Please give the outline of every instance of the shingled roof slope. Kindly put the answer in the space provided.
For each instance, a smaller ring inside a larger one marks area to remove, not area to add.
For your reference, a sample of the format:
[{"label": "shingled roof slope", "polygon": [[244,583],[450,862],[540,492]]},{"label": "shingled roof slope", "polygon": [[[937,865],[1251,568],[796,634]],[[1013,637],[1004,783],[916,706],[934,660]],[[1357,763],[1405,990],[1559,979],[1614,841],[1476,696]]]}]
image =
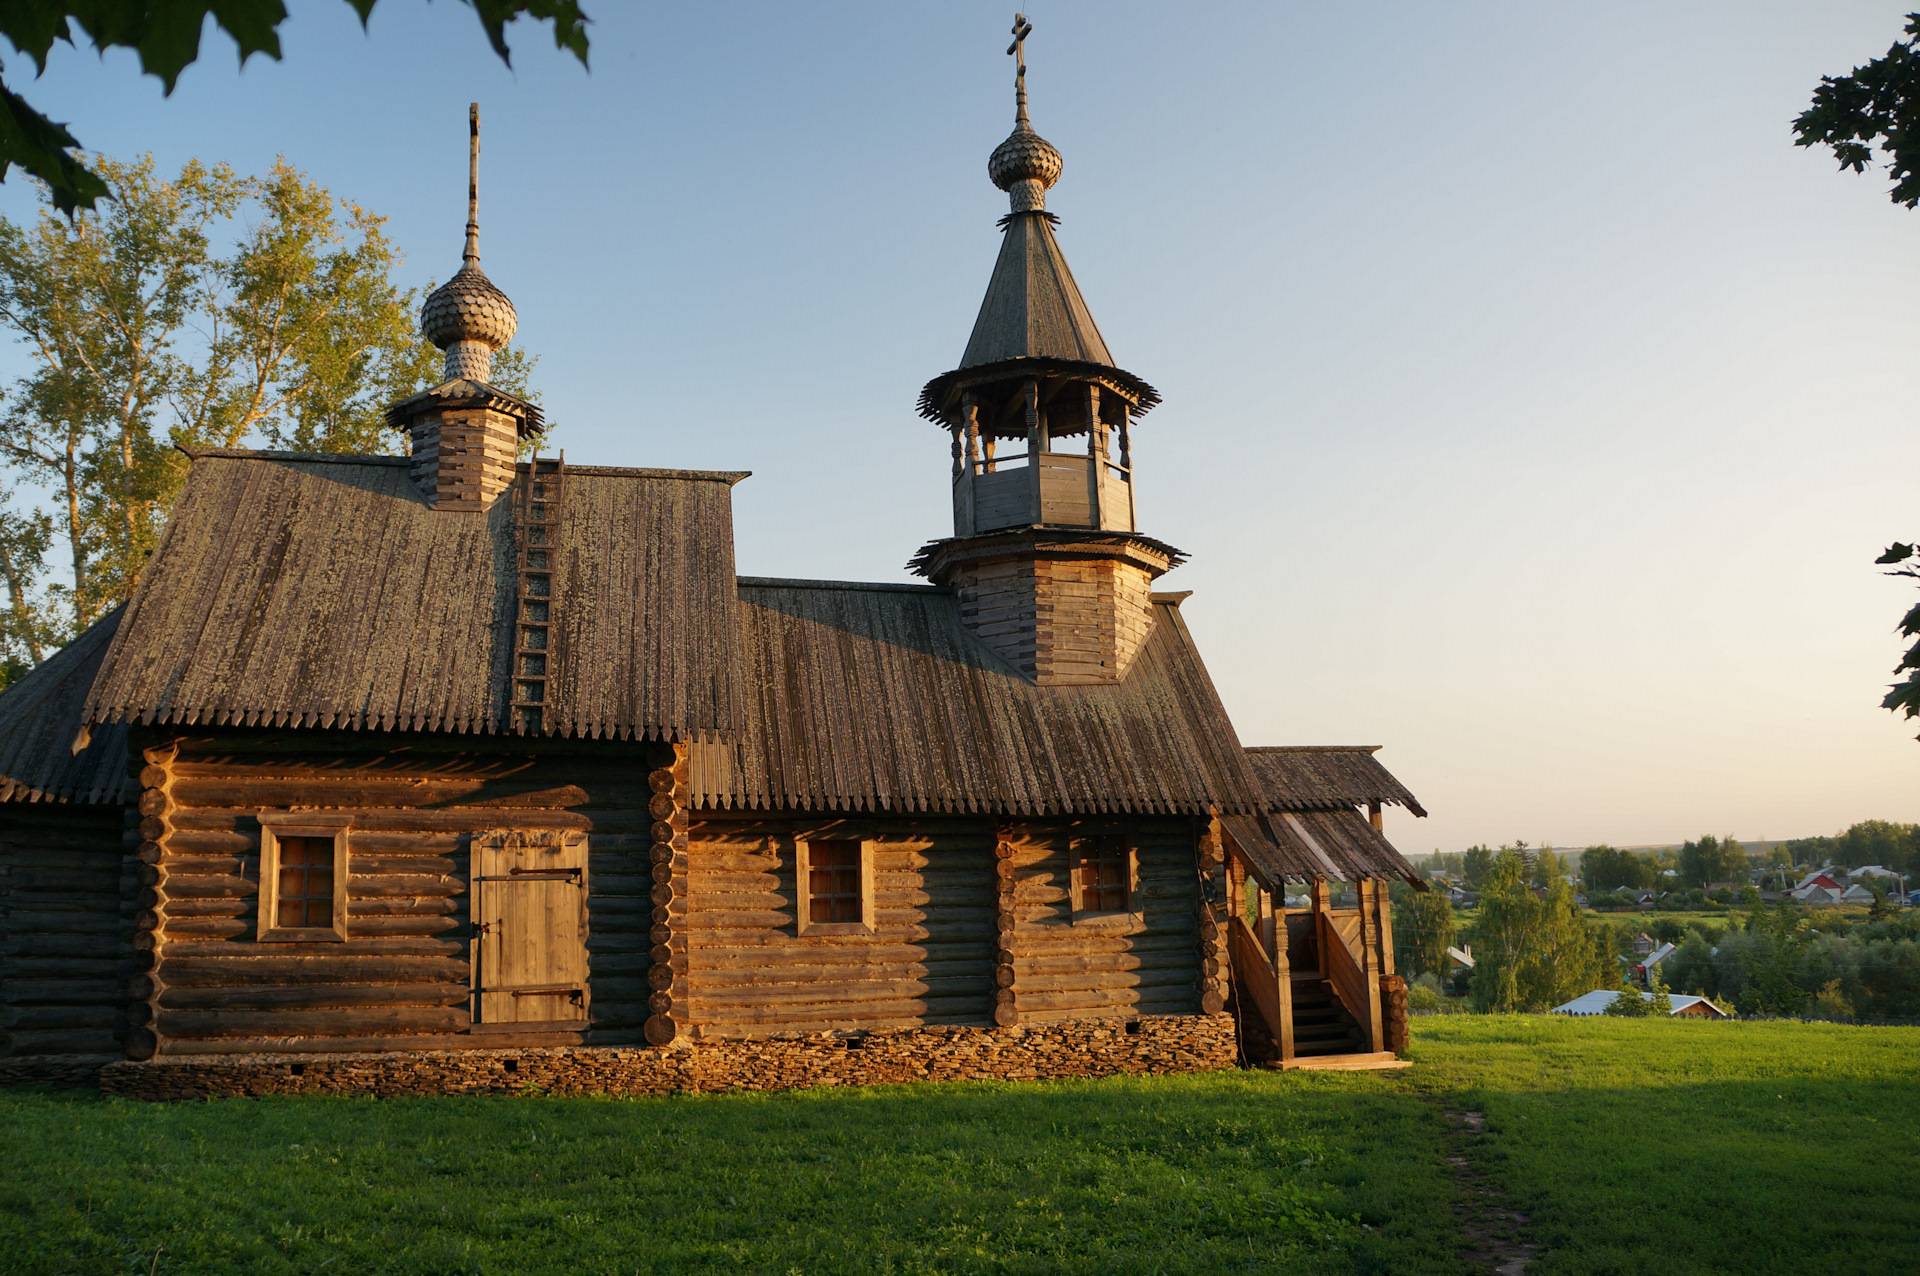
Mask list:
[{"label": "shingled roof slope", "polygon": [[936,587],[743,578],[740,589],[738,648],[748,686],[739,742],[693,749],[692,785],[697,803],[706,807],[1019,813],[1192,812],[1257,809],[1261,799],[1229,721],[1173,601],[1157,596],[1155,629],[1119,686],[1040,687],[1030,683],[964,629],[950,593]]},{"label": "shingled roof slope", "polygon": [[0,801],[75,801],[93,803],[120,803],[130,800],[137,788],[128,775],[127,728],[119,725],[93,729],[89,745],[76,755],[72,748],[82,724],[81,707],[123,616],[124,608],[115,609],[0,694]]},{"label": "shingled roof slope", "polygon": [[1419,817],[1427,814],[1410,792],[1373,757],[1379,746],[1301,746],[1293,747],[1249,747],[1245,753],[1270,802],[1278,809],[1295,811],[1349,808],[1374,804],[1403,806]]},{"label": "shingled roof slope", "polygon": [[[476,732],[507,732],[516,566],[511,500],[503,496],[485,515],[433,511],[409,477],[406,458],[201,450],[163,538],[136,591],[84,709],[91,721]],[[567,470],[553,574],[554,645],[545,726],[548,734],[687,739],[737,728],[731,485],[744,474],[574,467]]]},{"label": "shingled roof slope", "polygon": [[1069,360],[1112,366],[1114,362],[1074,278],[1046,215],[1014,215],[1008,224],[983,302],[959,367],[965,369],[1010,359],[1037,358]]},{"label": "shingled roof slope", "polygon": [[1425,884],[1404,857],[1360,813],[1349,807],[1336,810],[1283,811],[1259,816],[1224,814],[1221,822],[1255,874],[1269,891],[1279,892],[1285,879],[1300,881],[1321,878],[1350,882],[1362,877],[1401,878],[1425,890]]}]

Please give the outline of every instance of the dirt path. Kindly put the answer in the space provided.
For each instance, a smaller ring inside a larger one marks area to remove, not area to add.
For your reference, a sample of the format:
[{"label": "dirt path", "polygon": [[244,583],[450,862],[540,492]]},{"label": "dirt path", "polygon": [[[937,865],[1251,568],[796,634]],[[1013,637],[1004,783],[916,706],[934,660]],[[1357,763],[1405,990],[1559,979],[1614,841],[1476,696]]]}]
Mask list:
[{"label": "dirt path", "polygon": [[1468,1154],[1484,1135],[1485,1117],[1481,1112],[1444,1110],[1450,1125],[1448,1162],[1460,1191],[1460,1202],[1455,1208],[1464,1243],[1460,1256],[1475,1267],[1498,1276],[1522,1276],[1541,1247],[1521,1240],[1520,1231],[1529,1221],[1525,1215],[1511,1209]]}]

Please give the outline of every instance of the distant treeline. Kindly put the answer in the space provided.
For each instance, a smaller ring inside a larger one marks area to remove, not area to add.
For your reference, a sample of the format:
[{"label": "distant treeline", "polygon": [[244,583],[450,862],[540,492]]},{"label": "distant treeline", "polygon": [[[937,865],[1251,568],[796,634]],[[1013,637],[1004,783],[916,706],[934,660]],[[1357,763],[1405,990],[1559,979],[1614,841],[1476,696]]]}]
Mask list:
[{"label": "distant treeline", "polygon": [[[1920,825],[1873,820],[1856,823],[1840,834],[1775,842],[1753,855],[1737,838],[1708,835],[1675,848],[1633,852],[1601,844],[1578,851],[1577,881],[1587,894],[1662,886],[1675,881],[1663,875],[1671,869],[1681,886],[1697,888],[1724,881],[1744,885],[1752,871],[1775,872],[1783,879],[1797,871],[1830,863],[1850,869],[1873,864],[1920,879]],[[1468,889],[1482,890],[1497,852],[1486,846],[1475,846],[1462,853],[1435,853],[1414,862],[1424,872],[1444,871],[1463,880]],[[1552,851],[1530,851],[1524,841],[1514,844],[1531,865],[1556,858]]]},{"label": "distant treeline", "polygon": [[[1843,1020],[1920,1021],[1920,913],[1878,899],[1865,916],[1836,909],[1808,909],[1785,901],[1766,907],[1750,889],[1722,924],[1649,915],[1614,924],[1577,907],[1557,855],[1530,850],[1522,842],[1498,850],[1452,871],[1480,873],[1480,899],[1470,921],[1458,915],[1444,891],[1417,892],[1403,882],[1392,885],[1396,967],[1417,981],[1415,1000],[1438,1008],[1443,985],[1477,1011],[1541,1011],[1595,989],[1619,987],[1625,971],[1640,957],[1632,943],[1643,928],[1653,940],[1678,945],[1659,970],[1674,992],[1706,995],[1743,1014],[1796,1015]],[[1917,827],[1877,823],[1855,826],[1837,838],[1801,840],[1819,846],[1813,862],[1847,863],[1836,847],[1867,856],[1848,864],[1880,863],[1896,869],[1911,862],[1887,853],[1889,847],[1911,846]],[[1705,838],[1672,856],[1696,874],[1725,870],[1730,839]],[[1457,969],[1447,950],[1471,944],[1475,965]],[[1613,851],[1613,855],[1641,861],[1647,857]],[[1616,862],[1604,855],[1586,866]]]}]

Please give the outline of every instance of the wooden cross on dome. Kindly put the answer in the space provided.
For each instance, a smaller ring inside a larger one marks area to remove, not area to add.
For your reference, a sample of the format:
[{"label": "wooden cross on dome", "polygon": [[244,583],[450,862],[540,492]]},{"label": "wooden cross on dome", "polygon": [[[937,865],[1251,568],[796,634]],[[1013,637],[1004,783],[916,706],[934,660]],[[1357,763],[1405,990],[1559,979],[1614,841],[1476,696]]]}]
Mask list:
[{"label": "wooden cross on dome", "polygon": [[1032,33],[1032,26],[1021,13],[1016,13],[1012,31],[1014,39],[1007,49],[1008,54],[1016,57],[1017,66],[1016,81],[1017,123],[1024,124],[1028,121],[1024,80],[1026,68],[1024,58],[1024,40]]}]

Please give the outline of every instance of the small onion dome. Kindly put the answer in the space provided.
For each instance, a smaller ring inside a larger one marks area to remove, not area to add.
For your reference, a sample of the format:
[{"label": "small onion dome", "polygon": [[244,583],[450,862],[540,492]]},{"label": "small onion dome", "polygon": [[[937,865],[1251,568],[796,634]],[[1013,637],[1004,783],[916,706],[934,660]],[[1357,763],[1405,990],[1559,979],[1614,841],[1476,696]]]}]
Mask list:
[{"label": "small onion dome", "polygon": [[1044,210],[1045,191],[1057,182],[1064,167],[1061,153],[1022,120],[1008,138],[995,149],[989,159],[989,176],[995,185],[1012,196],[1013,212]]},{"label": "small onion dome", "polygon": [[517,315],[509,298],[493,285],[473,259],[427,298],[421,309],[421,330],[425,338],[444,351],[458,343],[477,342],[496,352],[511,340],[517,325]]},{"label": "small onion dome", "polygon": [[1063,169],[1063,159],[1058,150],[1024,123],[995,149],[989,159],[989,175],[994,184],[1004,191],[1011,191],[1015,183],[1024,180],[1038,180],[1048,189],[1056,183]]}]

